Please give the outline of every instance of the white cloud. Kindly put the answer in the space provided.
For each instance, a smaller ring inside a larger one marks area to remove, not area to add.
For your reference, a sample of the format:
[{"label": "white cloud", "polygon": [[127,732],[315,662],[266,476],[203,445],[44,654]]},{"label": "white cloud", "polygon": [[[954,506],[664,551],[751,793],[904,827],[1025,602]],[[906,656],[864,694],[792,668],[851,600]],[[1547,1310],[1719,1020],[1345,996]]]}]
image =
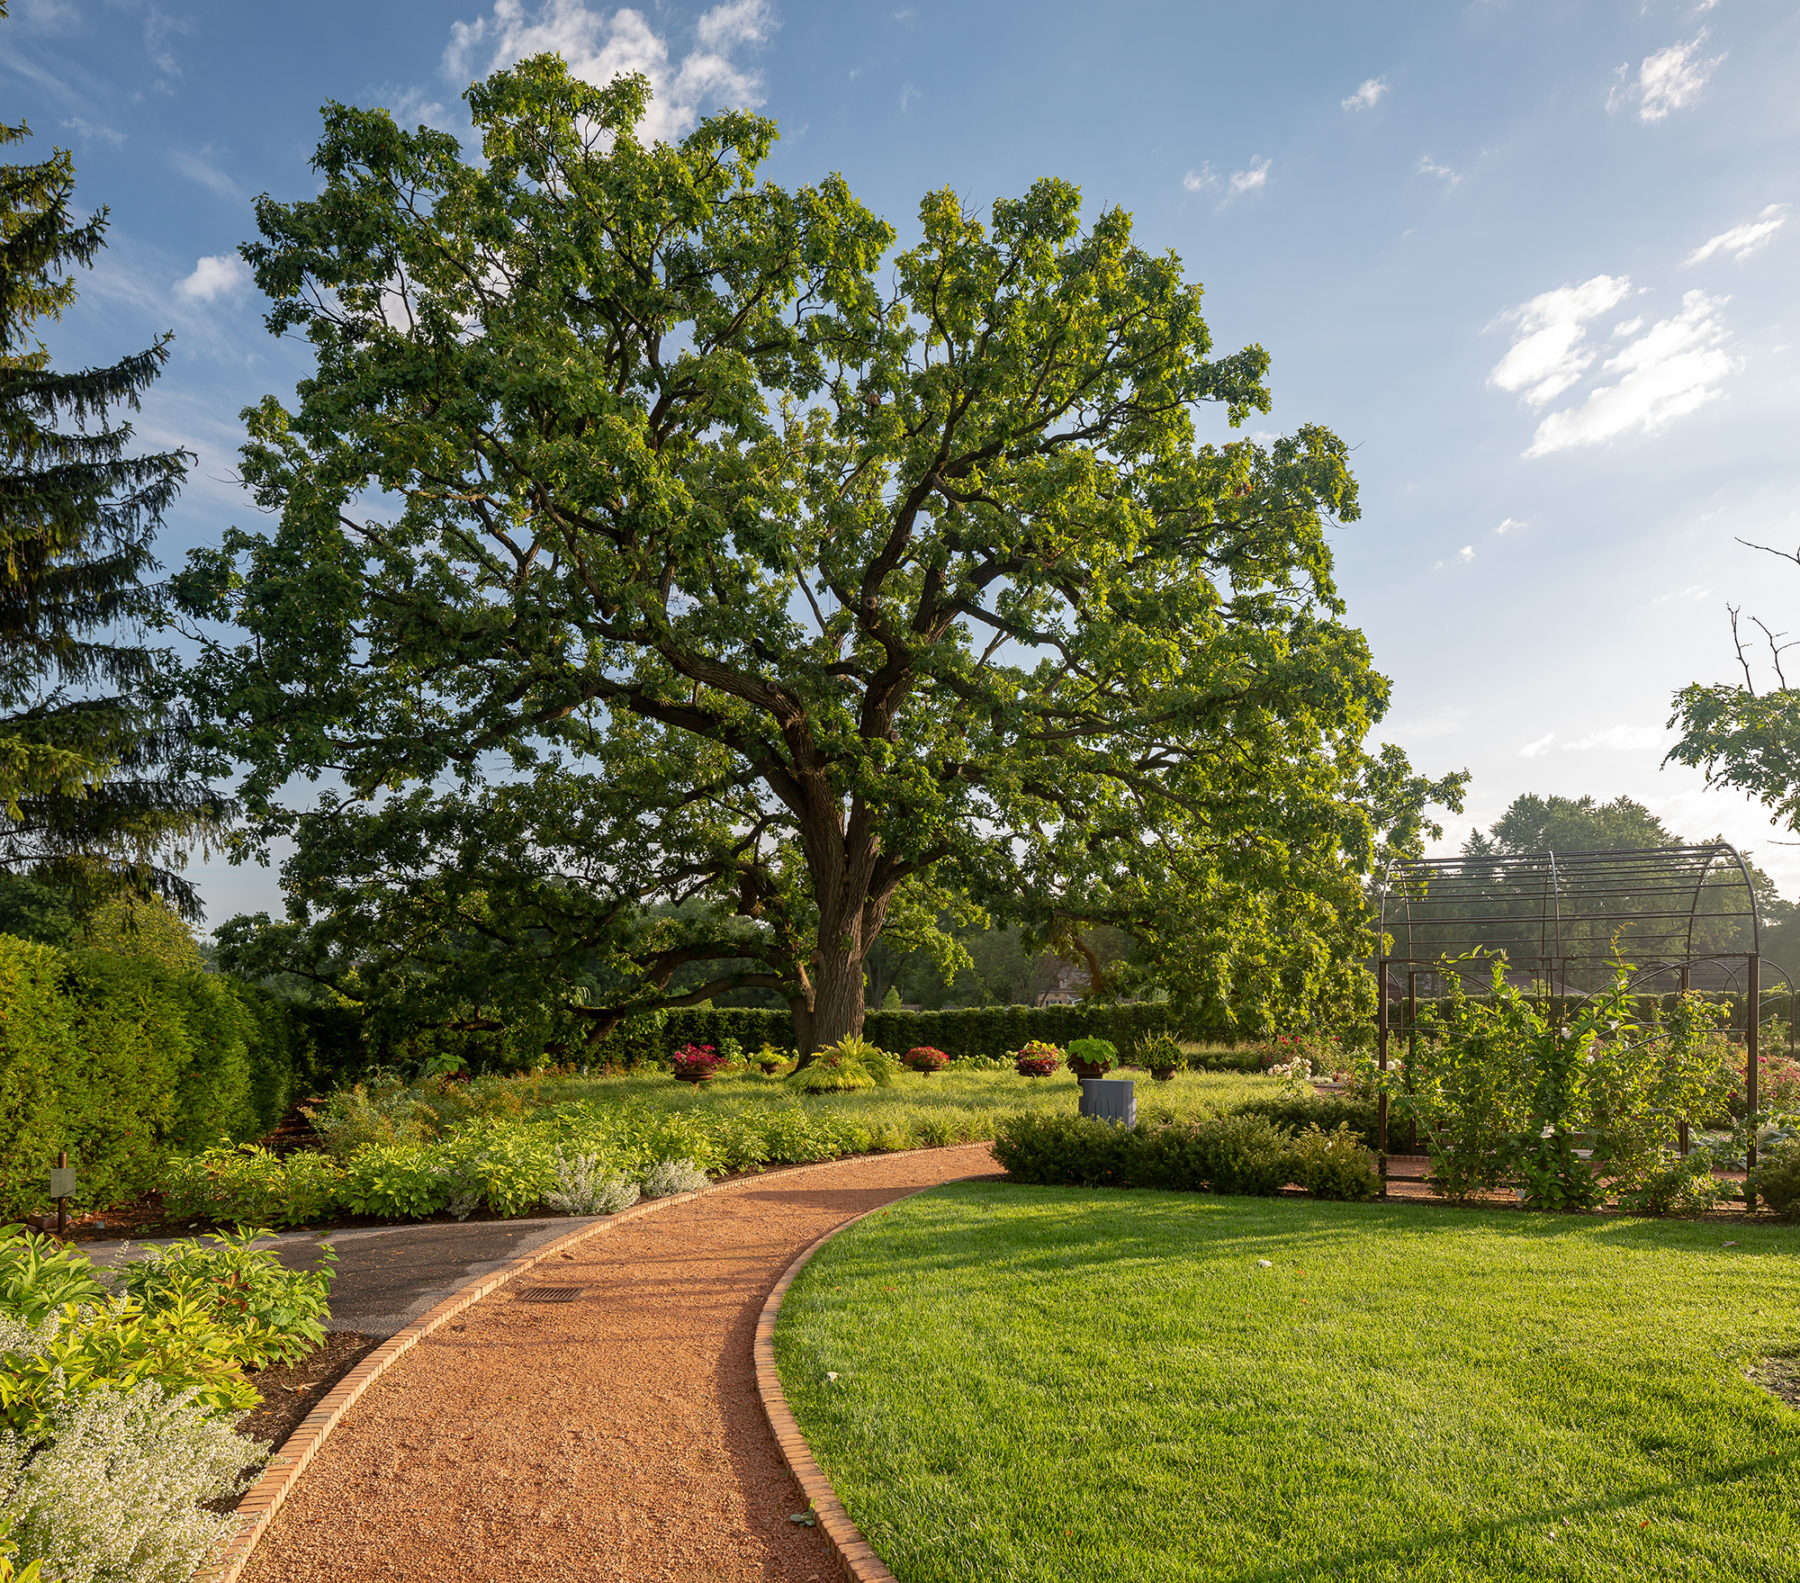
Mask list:
[{"label": "white cloud", "polygon": [[1540,407],[1575,384],[1594,359],[1594,352],[1584,348],[1585,322],[1621,304],[1630,292],[1629,278],[1600,275],[1574,286],[1564,286],[1542,294],[1500,316],[1500,322],[1516,321],[1515,341],[1489,375],[1489,383],[1509,392],[1520,393],[1528,404]]},{"label": "white cloud", "polygon": [[1465,545],[1452,557],[1446,560],[1439,560],[1434,563],[1433,570],[1440,570],[1452,565],[1467,565],[1474,559],[1475,553],[1473,545]]},{"label": "white cloud", "polygon": [[1447,185],[1453,187],[1459,184],[1462,179],[1461,174],[1448,165],[1435,161],[1429,156],[1422,156],[1417,167],[1419,173],[1436,177],[1445,181]]},{"label": "white cloud", "polygon": [[1652,604],[1656,606],[1664,605],[1680,600],[1698,601],[1711,597],[1714,592],[1713,588],[1700,584],[1693,584],[1683,589],[1666,592],[1653,598]]},{"label": "white cloud", "polygon": [[1642,327],[1645,321],[1642,315],[1638,315],[1614,325],[1611,333],[1614,338],[1626,337],[1637,333]]},{"label": "white cloud", "polygon": [[447,76],[467,81],[541,52],[560,52],[574,75],[598,86],[635,71],[648,77],[655,95],[639,131],[649,139],[668,140],[689,131],[709,105],[752,106],[761,103],[761,76],[734,59],[735,52],[763,43],[775,27],[768,0],[727,0],[702,14],[694,28],[695,47],[675,63],[668,44],[636,9],[620,8],[609,14],[577,0],[545,0],[528,16],[524,0],[495,0],[491,14],[471,22],[454,22],[442,65]]},{"label": "white cloud", "polygon": [[1229,194],[1233,197],[1265,187],[1271,162],[1267,157],[1253,158],[1248,168],[1234,173],[1228,179]]},{"label": "white cloud", "polygon": [[251,276],[247,265],[235,254],[200,256],[192,273],[176,283],[175,289],[178,295],[190,301],[210,302],[221,296],[232,296],[241,292],[250,284]]},{"label": "white cloud", "polygon": [[1190,170],[1183,176],[1183,187],[1187,192],[1196,193],[1216,187],[1219,183],[1219,177],[1208,162],[1198,171]]},{"label": "white cloud", "polygon": [[1692,290],[1684,295],[1681,313],[1653,325],[1605,363],[1601,372],[1618,376],[1614,383],[1594,387],[1581,406],[1546,415],[1525,455],[1531,457],[1607,442],[1634,432],[1652,434],[1720,396],[1719,382],[1742,366],[1741,359],[1724,349],[1728,334],[1717,314],[1727,300]]},{"label": "white cloud", "polygon": [[1664,735],[1663,730],[1650,726],[1634,726],[1621,724],[1606,728],[1562,745],[1562,750],[1568,752],[1601,749],[1612,751],[1637,751],[1656,746],[1662,742]]},{"label": "white cloud", "polygon": [[1542,737],[1522,746],[1519,751],[1519,756],[1528,759],[1533,759],[1543,756],[1549,749],[1555,737],[1555,732],[1551,731]]},{"label": "white cloud", "polygon": [[1352,94],[1341,101],[1341,106],[1345,111],[1356,112],[1373,108],[1389,90],[1389,85],[1382,78],[1371,78],[1364,81]]},{"label": "white cloud", "polygon": [[1688,266],[1698,265],[1720,252],[1727,252],[1739,261],[1767,244],[1785,223],[1787,205],[1778,203],[1766,206],[1756,220],[1743,223],[1711,238],[1683,261]]},{"label": "white cloud", "polygon": [[921,97],[920,92],[912,83],[907,83],[903,86],[899,101],[899,107],[902,113],[906,112],[909,108],[911,103]]},{"label": "white cloud", "polygon": [[1514,519],[1509,516],[1502,521],[1494,530],[1497,535],[1503,536],[1522,529],[1529,525],[1526,522]]},{"label": "white cloud", "polygon": [[1608,111],[1616,111],[1631,101],[1637,102],[1639,119],[1647,123],[1658,121],[1696,101],[1716,67],[1727,57],[1724,53],[1706,60],[1699,55],[1709,33],[1704,28],[1690,41],[1670,46],[1643,59],[1635,81],[1631,79],[1629,64],[1620,67],[1607,101]]}]

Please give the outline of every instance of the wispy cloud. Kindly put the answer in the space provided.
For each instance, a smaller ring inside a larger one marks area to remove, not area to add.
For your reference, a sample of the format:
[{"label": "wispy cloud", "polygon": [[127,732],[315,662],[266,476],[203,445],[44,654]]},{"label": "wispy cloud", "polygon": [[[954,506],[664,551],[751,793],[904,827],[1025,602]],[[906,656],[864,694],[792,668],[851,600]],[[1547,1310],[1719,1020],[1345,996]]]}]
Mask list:
[{"label": "wispy cloud", "polygon": [[243,195],[237,183],[212,160],[210,148],[197,151],[170,150],[167,156],[171,165],[183,175],[223,197],[239,201]]},{"label": "wispy cloud", "polygon": [[1736,226],[1711,238],[1687,257],[1683,262],[1689,266],[1697,265],[1722,252],[1730,253],[1734,260],[1741,260],[1769,243],[1785,223],[1787,204],[1777,203],[1765,207],[1756,219]]},{"label": "wispy cloud", "polygon": [[64,128],[89,141],[104,142],[114,147],[121,147],[125,140],[123,134],[104,124],[91,122],[79,115],[65,119],[62,123]]},{"label": "wispy cloud", "polygon": [[1219,185],[1219,178],[1210,163],[1206,163],[1198,171],[1191,169],[1186,172],[1182,181],[1183,189],[1190,193],[1197,193],[1215,188]]},{"label": "wispy cloud", "polygon": [[1652,601],[1653,605],[1660,606],[1679,601],[1699,601],[1711,597],[1715,591],[1710,587],[1700,584],[1692,584],[1682,589],[1669,591],[1655,597]]},{"label": "wispy cloud", "polygon": [[172,40],[187,33],[192,25],[191,19],[171,16],[152,4],[146,14],[143,30],[145,48],[157,70],[168,77],[179,77],[182,71],[172,48]]},{"label": "wispy cloud", "polygon": [[1453,168],[1435,160],[1428,156],[1421,156],[1417,169],[1420,174],[1435,177],[1444,181],[1447,186],[1453,187],[1461,183],[1462,175]]},{"label": "wispy cloud", "polygon": [[1529,405],[1541,406],[1576,384],[1597,354],[1585,346],[1585,323],[1622,303],[1631,291],[1629,278],[1599,275],[1577,285],[1559,287],[1501,315],[1499,321],[1516,323],[1514,343],[1488,376],[1490,385],[1521,395]]},{"label": "wispy cloud", "polygon": [[491,13],[472,22],[454,22],[442,65],[446,75],[462,82],[539,53],[559,51],[574,75],[599,86],[631,72],[641,72],[651,83],[654,97],[640,130],[646,138],[668,140],[689,131],[707,107],[753,106],[762,102],[761,76],[737,57],[766,41],[776,26],[768,0],[725,0],[702,14],[693,28],[693,45],[677,62],[665,37],[658,34],[640,12],[626,7],[608,13],[577,0],[546,0],[528,12],[524,0],[495,0]]},{"label": "wispy cloud", "polygon": [[1643,59],[1634,80],[1628,63],[1620,67],[1607,101],[1607,109],[1614,112],[1635,101],[1640,121],[1654,123],[1696,101],[1713,73],[1726,57],[1725,53],[1706,59],[1700,53],[1709,35],[1704,27],[1689,41],[1672,45]]},{"label": "wispy cloud", "polygon": [[1528,526],[1526,522],[1509,517],[1502,520],[1497,526],[1494,531],[1497,535],[1504,536],[1510,533],[1518,531]]},{"label": "wispy cloud", "polygon": [[178,295],[189,301],[211,302],[219,297],[236,295],[247,288],[251,280],[250,271],[242,259],[234,254],[200,256],[192,273],[176,283],[175,289]]},{"label": "wispy cloud", "polygon": [[1536,759],[1547,753],[1557,734],[1553,731],[1520,747],[1518,756],[1528,759]]},{"label": "wispy cloud", "polygon": [[1355,91],[1341,101],[1341,107],[1347,112],[1358,112],[1373,108],[1389,90],[1389,84],[1383,78],[1370,78],[1361,83]]},{"label": "wispy cloud", "polygon": [[1475,557],[1475,551],[1473,545],[1464,545],[1453,556],[1434,562],[1433,570],[1441,570],[1447,567],[1470,564]]},{"label": "wispy cloud", "polygon": [[921,97],[920,91],[910,82],[903,85],[899,100],[899,107],[903,114],[909,109],[911,104]]},{"label": "wispy cloud", "polygon": [[1697,290],[1686,293],[1680,313],[1654,324],[1602,365],[1602,373],[1618,376],[1614,382],[1593,388],[1580,406],[1546,415],[1524,455],[1531,457],[1606,443],[1633,433],[1651,435],[1721,396],[1721,382],[1742,366],[1742,360],[1724,348],[1729,336],[1718,314],[1728,299],[1711,297]]}]

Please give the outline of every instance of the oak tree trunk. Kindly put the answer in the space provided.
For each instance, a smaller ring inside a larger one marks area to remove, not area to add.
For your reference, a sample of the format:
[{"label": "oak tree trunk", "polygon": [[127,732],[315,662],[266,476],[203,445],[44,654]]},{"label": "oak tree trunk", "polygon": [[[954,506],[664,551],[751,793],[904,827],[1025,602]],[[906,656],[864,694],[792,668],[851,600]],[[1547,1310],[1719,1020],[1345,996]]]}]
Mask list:
[{"label": "oak tree trunk", "polygon": [[842,947],[829,951],[822,948],[814,960],[812,1008],[795,1008],[796,1035],[801,1064],[806,1064],[817,1051],[830,1047],[845,1037],[860,1036],[864,1025],[865,996],[862,954]]}]

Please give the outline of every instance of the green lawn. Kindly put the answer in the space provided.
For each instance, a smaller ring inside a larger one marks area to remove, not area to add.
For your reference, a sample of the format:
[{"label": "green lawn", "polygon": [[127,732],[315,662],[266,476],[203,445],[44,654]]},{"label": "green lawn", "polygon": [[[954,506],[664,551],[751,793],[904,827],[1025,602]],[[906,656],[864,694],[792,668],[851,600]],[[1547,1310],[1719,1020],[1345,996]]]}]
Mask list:
[{"label": "green lawn", "polygon": [[859,1526],[904,1583],[1230,1579],[1789,1580],[1800,1578],[1800,1412],[1745,1380],[1758,1358],[1800,1355],[1800,1228],[1530,1215],[1518,1213],[963,1184],[904,1202],[835,1239],[810,1264],[787,1299],[775,1342],[783,1381],[808,1440]]},{"label": "green lawn", "polygon": [[[1063,1070],[1043,1079],[1025,1079],[1009,1068],[1003,1071],[946,1071],[927,1077],[904,1071],[897,1074],[892,1087],[839,1094],[798,1095],[779,1079],[756,1075],[719,1077],[702,1084],[679,1083],[663,1071],[639,1076],[542,1079],[535,1085],[540,1102],[580,1100],[667,1110],[697,1110],[726,1115],[775,1104],[790,1104],[874,1129],[897,1127],[915,1131],[936,1121],[948,1141],[991,1137],[994,1118],[1019,1110],[1075,1113],[1079,1098],[1077,1081]],[[1154,1109],[1166,1109],[1181,1115],[1195,1115],[1276,1091],[1276,1081],[1258,1074],[1183,1072],[1160,1084],[1139,1071],[1123,1074],[1135,1078],[1141,1118]]]}]

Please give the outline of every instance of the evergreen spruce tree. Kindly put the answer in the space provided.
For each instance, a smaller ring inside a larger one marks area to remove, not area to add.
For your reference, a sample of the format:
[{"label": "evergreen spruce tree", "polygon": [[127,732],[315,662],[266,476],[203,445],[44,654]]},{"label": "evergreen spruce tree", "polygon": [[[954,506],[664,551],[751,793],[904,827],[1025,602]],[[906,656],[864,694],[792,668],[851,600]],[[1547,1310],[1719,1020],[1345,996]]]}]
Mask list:
[{"label": "evergreen spruce tree", "polygon": [[[230,806],[202,783],[182,778],[176,764],[186,729],[181,714],[158,698],[161,665],[142,637],[154,605],[152,539],[185,476],[188,457],[180,450],[132,455],[132,427],[116,414],[134,408],[169,356],[170,336],[108,367],[59,373],[36,330],[41,321],[58,319],[76,298],[71,266],[88,266],[104,243],[106,210],[79,222],[71,211],[75,172],[67,150],[36,164],[0,163],[0,877],[0,913],[30,918],[52,902],[79,914],[110,893],[156,894],[193,918],[199,898],[178,871],[187,842],[222,829]],[[27,126],[0,124],[0,146],[17,145],[30,135]]]}]

